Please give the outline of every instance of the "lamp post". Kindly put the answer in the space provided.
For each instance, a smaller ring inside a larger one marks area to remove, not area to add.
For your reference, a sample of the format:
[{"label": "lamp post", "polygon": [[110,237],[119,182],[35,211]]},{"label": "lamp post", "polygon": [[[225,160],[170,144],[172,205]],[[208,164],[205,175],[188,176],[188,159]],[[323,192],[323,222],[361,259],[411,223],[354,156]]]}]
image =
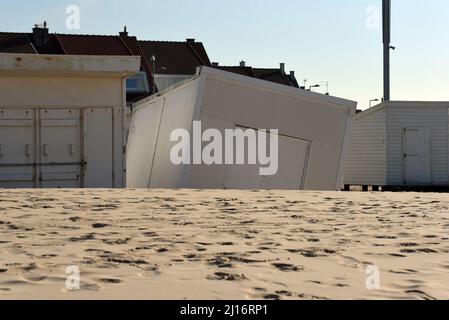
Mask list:
[{"label": "lamp post", "polygon": [[373,99],[369,101],[369,106],[371,109],[372,105],[372,102],[379,102],[379,99]]}]

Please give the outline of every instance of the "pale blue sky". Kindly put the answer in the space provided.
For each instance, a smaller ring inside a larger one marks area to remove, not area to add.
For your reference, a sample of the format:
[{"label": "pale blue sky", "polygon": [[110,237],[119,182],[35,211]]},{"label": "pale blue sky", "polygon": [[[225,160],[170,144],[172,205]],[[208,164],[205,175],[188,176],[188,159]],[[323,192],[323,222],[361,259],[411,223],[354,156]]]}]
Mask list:
[{"label": "pale blue sky", "polygon": [[[279,62],[286,62],[288,70],[295,70],[299,81],[307,77],[309,85],[329,80],[331,94],[358,101],[361,108],[366,108],[370,99],[382,97],[382,54],[381,29],[376,27],[367,11],[372,5],[381,7],[381,0],[173,0],[45,0],[35,1],[23,0],[3,1],[0,13],[1,31],[30,31],[34,24],[47,20],[52,32],[64,33],[117,34],[126,24],[130,33],[142,39],[161,40],[181,40],[192,37],[204,43],[212,61],[227,65],[234,65],[243,59],[250,65],[260,67],[277,67]],[[393,27],[392,40],[397,49],[392,54],[392,100],[449,100],[449,0],[393,0]],[[81,29],[76,31],[65,29],[65,7],[71,4],[77,4],[81,10]]]}]

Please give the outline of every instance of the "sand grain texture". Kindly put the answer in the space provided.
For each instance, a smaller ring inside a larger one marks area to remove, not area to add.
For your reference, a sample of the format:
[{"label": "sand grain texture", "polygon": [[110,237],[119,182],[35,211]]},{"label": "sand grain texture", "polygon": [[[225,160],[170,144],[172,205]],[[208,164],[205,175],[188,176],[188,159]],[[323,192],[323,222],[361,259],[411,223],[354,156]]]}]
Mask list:
[{"label": "sand grain texture", "polygon": [[[449,196],[442,194],[392,193],[355,193],[240,191],[155,190],[0,190],[0,299],[449,299]],[[78,266],[81,272],[81,287],[79,291],[66,290],[66,267]],[[381,290],[367,290],[365,283],[368,275],[364,272],[372,264],[380,269]]]}]

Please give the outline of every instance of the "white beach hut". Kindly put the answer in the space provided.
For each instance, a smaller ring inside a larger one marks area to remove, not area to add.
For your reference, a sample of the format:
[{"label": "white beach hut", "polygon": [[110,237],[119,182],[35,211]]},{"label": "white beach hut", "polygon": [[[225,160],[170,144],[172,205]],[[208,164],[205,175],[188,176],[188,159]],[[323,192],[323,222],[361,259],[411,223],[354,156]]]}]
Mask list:
[{"label": "white beach hut", "polygon": [[356,115],[353,122],[353,127],[345,169],[344,181],[347,189],[352,185],[363,186],[365,190],[370,186],[376,188],[383,187],[383,189],[412,187],[449,187],[449,133],[448,129],[449,117],[449,102],[420,102],[396,101],[381,104]]},{"label": "white beach hut", "polygon": [[[342,187],[343,162],[351,126],[351,120],[356,108],[355,102],[310,92],[303,90],[210,68],[202,67],[192,79],[140,102],[135,105],[127,152],[127,179],[128,187],[143,188],[162,188],[252,189],[335,190]],[[171,140],[171,134],[178,129],[184,129],[191,135],[196,136],[194,121],[201,121],[202,130],[214,129],[226,136],[225,130],[252,129],[260,133],[264,130],[278,129],[278,169],[275,175],[261,175],[260,165],[245,165],[217,163],[210,165],[203,163],[193,165],[185,164],[174,164],[170,156],[176,143]]]},{"label": "white beach hut", "polygon": [[2,54],[0,56],[0,188],[33,188],[37,187],[50,188],[106,187],[124,187],[125,165],[124,113],[126,104],[125,79],[130,75],[140,70],[140,57],[126,56],[86,56],[19,54]]}]

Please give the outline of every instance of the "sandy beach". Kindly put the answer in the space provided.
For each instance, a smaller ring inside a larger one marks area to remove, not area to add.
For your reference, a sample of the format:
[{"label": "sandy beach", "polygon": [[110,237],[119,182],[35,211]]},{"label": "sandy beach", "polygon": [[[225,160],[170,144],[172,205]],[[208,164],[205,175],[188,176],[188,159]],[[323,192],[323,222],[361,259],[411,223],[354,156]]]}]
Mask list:
[{"label": "sandy beach", "polygon": [[[138,190],[0,190],[0,299],[449,299],[449,196],[444,194],[390,193],[364,193],[257,191]],[[80,271],[80,290],[73,291],[66,288],[67,266],[77,266]],[[374,265],[380,272],[380,290],[371,290],[366,287],[367,269]]]}]

